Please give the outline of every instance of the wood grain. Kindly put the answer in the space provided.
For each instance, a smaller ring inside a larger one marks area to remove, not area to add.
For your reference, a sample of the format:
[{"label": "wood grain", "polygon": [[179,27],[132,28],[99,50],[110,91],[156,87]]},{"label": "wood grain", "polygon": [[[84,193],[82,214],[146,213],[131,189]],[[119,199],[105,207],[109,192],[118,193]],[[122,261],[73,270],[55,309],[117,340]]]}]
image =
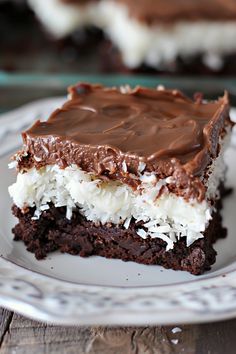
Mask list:
[{"label": "wood grain", "polygon": [[6,310],[0,308],[0,354],[39,354],[43,353],[48,354],[117,354],[204,354],[236,354],[236,320],[225,321],[217,323],[197,325],[180,325],[181,332],[173,333],[174,326],[138,327],[70,327],[54,326],[36,322]]}]

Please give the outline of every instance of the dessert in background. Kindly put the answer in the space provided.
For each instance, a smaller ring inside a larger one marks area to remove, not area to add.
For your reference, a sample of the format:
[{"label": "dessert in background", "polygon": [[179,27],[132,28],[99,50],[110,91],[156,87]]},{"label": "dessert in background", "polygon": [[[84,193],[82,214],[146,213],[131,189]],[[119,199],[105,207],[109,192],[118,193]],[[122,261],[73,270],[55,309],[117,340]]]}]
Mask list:
[{"label": "dessert in background", "polygon": [[[110,60],[115,69],[120,68],[120,54],[123,65],[130,70],[140,69],[145,67],[159,71],[180,72],[188,71],[193,73],[202,72],[202,73],[236,71],[234,62],[236,57],[236,0],[178,0],[89,0],[85,1],[77,0],[48,0],[44,3],[40,0],[28,0],[30,4],[49,32],[57,38],[61,38],[70,34],[77,28],[87,26],[95,26],[103,30],[106,36],[112,43],[114,48],[112,52],[115,57]],[[117,49],[119,54],[113,52]]]},{"label": "dessert in background", "polygon": [[99,54],[101,45],[103,40],[103,34],[99,29],[91,28],[81,28],[75,31],[67,37],[55,40],[55,38],[49,34],[38,20],[26,1],[14,0],[10,0],[0,1],[0,29],[3,34],[0,38],[1,55],[0,56],[0,70],[8,72],[36,72],[40,73],[77,72],[92,72],[94,73],[101,72],[103,67],[102,58]]},{"label": "dessert in background", "polygon": [[29,129],[23,133],[23,147],[14,157],[11,166],[18,170],[17,181],[8,188],[14,202],[13,213],[20,220],[13,230],[16,240],[23,240],[29,251],[34,252],[38,259],[44,258],[48,253],[57,250],[83,256],[97,255],[148,264],[156,264],[177,270],[185,270],[194,274],[201,274],[215,262],[216,253],[212,245],[217,239],[227,234],[221,223],[220,209],[224,188],[225,169],[223,154],[228,145],[232,124],[229,117],[229,102],[227,93],[216,101],[206,101],[201,94],[196,94],[194,101],[176,90],[166,90],[161,87],[154,89],[139,87],[132,89],[128,86],[117,88],[107,88],[102,86],[81,83],[70,88],[68,101],[51,115],[47,122],[38,121]]}]

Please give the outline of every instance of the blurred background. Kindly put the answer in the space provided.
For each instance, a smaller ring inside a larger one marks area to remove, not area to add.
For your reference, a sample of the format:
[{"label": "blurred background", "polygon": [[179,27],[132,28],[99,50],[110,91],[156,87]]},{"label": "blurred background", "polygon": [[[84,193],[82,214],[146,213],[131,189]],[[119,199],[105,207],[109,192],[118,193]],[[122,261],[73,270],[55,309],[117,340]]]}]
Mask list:
[{"label": "blurred background", "polygon": [[[54,73],[59,72],[76,72],[80,71],[93,72],[99,72],[103,71],[102,61],[100,59],[100,54],[102,42],[102,33],[98,29],[92,28],[75,31],[61,39],[57,39],[47,31],[38,19],[26,0],[0,0],[0,30],[2,34],[0,37],[0,69],[9,73],[22,72]],[[47,0],[42,0],[42,3],[47,3]]]},{"label": "blurred background", "polygon": [[236,0],[0,0],[0,113],[39,98],[66,94],[66,87],[78,81],[100,82],[108,86],[126,84],[133,86],[138,84],[154,87],[159,84],[172,88],[177,88],[192,96],[197,91],[203,92],[207,98],[216,98],[226,89],[230,92],[232,105],[236,104]]},{"label": "blurred background", "polygon": [[200,75],[215,76],[231,76],[236,75],[236,0],[230,0],[106,0],[0,0],[0,70],[9,73],[23,72],[46,73],[109,73],[148,74],[192,76]]}]

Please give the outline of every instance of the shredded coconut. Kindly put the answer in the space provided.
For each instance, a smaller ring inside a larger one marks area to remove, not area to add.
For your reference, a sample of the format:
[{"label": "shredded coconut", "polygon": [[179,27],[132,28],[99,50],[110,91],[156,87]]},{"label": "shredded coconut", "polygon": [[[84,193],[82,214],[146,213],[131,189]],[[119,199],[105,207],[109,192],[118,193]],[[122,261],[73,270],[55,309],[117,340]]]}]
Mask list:
[{"label": "shredded coconut", "polygon": [[143,229],[139,229],[138,228],[137,233],[141,238],[146,239],[147,237],[147,232]]},{"label": "shredded coconut", "polygon": [[172,63],[179,55],[183,58],[190,58],[195,55],[203,54],[205,63],[216,70],[220,68],[222,55],[233,53],[236,49],[236,21],[178,21],[169,26],[158,24],[151,26],[130,16],[128,9],[125,5],[121,4],[114,0],[103,0],[95,2],[89,2],[80,6],[76,4],[65,4],[61,1],[57,0],[28,0],[30,4],[47,28],[57,37],[62,37],[81,27],[88,25],[94,25],[103,30],[121,52],[124,61],[127,66],[132,68],[137,67],[144,63],[155,68],[169,68],[169,64]]},{"label": "shredded coconut", "polygon": [[38,169],[33,168],[24,173],[18,173],[17,180],[9,189],[10,194],[18,207],[22,208],[26,205],[36,208],[34,216],[35,219],[39,218],[42,212],[48,209],[49,203],[53,203],[56,207],[67,206],[66,218],[70,219],[74,208],[80,208],[82,214],[90,221],[105,223],[122,224],[125,228],[129,227],[132,217],[136,223],[140,221],[144,223],[143,227],[139,228],[138,235],[143,238],[159,238],[167,243],[167,250],[172,249],[176,241],[181,237],[187,236],[187,245],[189,245],[199,238],[203,237],[203,233],[211,217],[211,206],[205,201],[200,203],[196,201],[186,202],[183,198],[171,193],[163,193],[159,195],[162,186],[166,185],[166,179],[157,181],[155,174],[145,173],[140,176],[141,183],[136,191],[127,185],[120,182],[112,181],[106,182],[95,178],[90,174],[84,172],[74,165],[61,170],[56,164]]},{"label": "shredded coconut", "polygon": [[144,170],[146,166],[146,164],[144,162],[140,161],[139,160],[138,170],[141,174]]},{"label": "shredded coconut", "polygon": [[36,162],[40,162],[41,160],[42,159],[34,155],[34,159]]},{"label": "shredded coconut", "polygon": [[128,229],[130,225],[130,223],[132,218],[130,216],[129,219],[128,217],[124,223],[124,225],[123,225],[125,229]]},{"label": "shredded coconut", "polygon": [[125,161],[123,161],[122,164],[122,168],[125,173],[127,172],[127,165]]}]

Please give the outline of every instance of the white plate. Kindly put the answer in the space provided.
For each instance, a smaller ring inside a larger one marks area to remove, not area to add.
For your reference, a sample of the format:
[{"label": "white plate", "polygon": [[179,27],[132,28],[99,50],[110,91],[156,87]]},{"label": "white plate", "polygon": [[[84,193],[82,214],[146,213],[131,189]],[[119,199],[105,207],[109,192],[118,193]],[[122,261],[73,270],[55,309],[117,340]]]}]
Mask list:
[{"label": "white plate", "polygon": [[[104,324],[109,325],[113,324],[132,325],[190,323],[224,319],[236,316],[236,239],[235,235],[236,221],[236,195],[232,195],[225,200],[223,213],[224,223],[228,228],[228,239],[218,241],[215,246],[218,253],[217,261],[209,272],[197,277],[184,272],[166,270],[158,266],[145,266],[130,262],[126,263],[118,260],[109,260],[98,257],[83,258],[59,253],[52,253],[46,260],[37,261],[32,254],[26,251],[22,242],[13,242],[12,238],[11,229],[16,221],[12,216],[10,211],[12,202],[8,196],[7,187],[15,180],[15,172],[7,168],[10,154],[19,146],[19,131],[32,122],[32,117],[46,116],[54,107],[63,102],[62,98],[37,101],[12,112],[0,116],[0,219],[0,305],[11,309],[38,320],[42,320],[59,324]],[[229,167],[227,176],[228,184],[236,188],[236,149],[232,147],[226,152],[226,160]]]}]

